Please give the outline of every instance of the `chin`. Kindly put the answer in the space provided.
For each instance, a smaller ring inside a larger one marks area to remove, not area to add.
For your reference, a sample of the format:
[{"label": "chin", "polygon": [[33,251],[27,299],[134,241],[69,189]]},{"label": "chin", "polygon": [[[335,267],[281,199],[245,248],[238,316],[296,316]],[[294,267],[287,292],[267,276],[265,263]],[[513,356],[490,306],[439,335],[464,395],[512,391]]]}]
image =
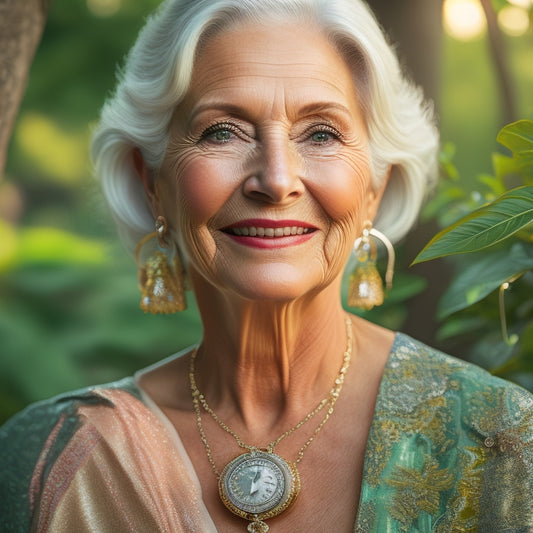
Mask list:
[{"label": "chin", "polygon": [[248,278],[246,282],[234,283],[226,283],[225,288],[244,299],[250,301],[255,301],[269,303],[277,303],[281,304],[293,302],[312,293],[317,293],[327,285],[320,280],[301,279],[305,276],[300,275],[292,279],[290,278],[280,279],[280,277],[259,278]]}]

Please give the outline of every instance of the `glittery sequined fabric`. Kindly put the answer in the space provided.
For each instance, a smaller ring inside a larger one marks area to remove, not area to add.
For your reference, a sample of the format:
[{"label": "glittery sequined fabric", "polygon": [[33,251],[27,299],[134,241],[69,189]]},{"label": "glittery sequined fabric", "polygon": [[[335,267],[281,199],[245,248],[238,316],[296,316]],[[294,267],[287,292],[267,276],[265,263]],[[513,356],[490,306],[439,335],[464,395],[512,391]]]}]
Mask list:
[{"label": "glittery sequined fabric", "polygon": [[481,369],[435,351],[403,335],[397,335],[381,384],[367,446],[359,513],[354,532],[359,533],[447,533],[454,532],[475,533],[520,533],[533,532],[533,396],[523,389],[491,376]]},{"label": "glittery sequined fabric", "polygon": [[103,533],[141,532],[196,533],[216,533],[215,529],[202,501],[200,486],[184,451],[171,432],[138,397],[139,391],[132,380],[125,380],[112,388],[105,387],[35,405],[8,423],[1,431],[0,446],[4,446],[0,458],[2,481],[0,485],[0,532]]},{"label": "glittery sequined fabric", "polygon": [[[367,446],[359,511],[354,531],[358,533],[447,533],[451,532],[508,533],[533,533],[533,396],[518,387],[498,379],[480,369],[431,349],[398,333],[383,375]],[[149,398],[142,394],[132,378],[117,383],[62,396],[29,407],[0,428],[0,532],[109,533],[132,532],[217,533],[202,501],[200,484],[176,431]]]}]

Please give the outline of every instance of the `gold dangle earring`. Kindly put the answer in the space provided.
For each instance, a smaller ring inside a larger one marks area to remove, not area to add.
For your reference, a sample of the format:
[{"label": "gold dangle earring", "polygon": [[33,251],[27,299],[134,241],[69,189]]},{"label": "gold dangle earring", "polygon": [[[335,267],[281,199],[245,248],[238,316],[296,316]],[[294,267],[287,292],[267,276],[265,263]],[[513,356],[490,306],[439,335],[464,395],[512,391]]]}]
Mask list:
[{"label": "gold dangle earring", "polygon": [[[135,258],[138,268],[138,275],[141,293],[140,307],[143,311],[155,314],[160,313],[169,314],[186,309],[185,286],[185,273],[175,244],[167,240],[168,225],[166,219],[162,216],[158,216],[155,225],[155,231],[147,235],[138,243],[135,253]],[[157,237],[157,247],[143,264],[140,260],[141,250],[148,242]]]},{"label": "gold dangle earring", "polygon": [[377,254],[377,247],[371,236],[379,239],[386,247],[388,254],[388,261],[385,279],[387,290],[391,290],[394,267],[395,255],[393,246],[387,237],[373,227],[371,222],[367,221],[363,230],[363,235],[355,241],[354,246],[356,265],[350,276],[347,304],[351,307],[357,307],[367,311],[382,304],[384,300],[383,282],[376,266]]}]

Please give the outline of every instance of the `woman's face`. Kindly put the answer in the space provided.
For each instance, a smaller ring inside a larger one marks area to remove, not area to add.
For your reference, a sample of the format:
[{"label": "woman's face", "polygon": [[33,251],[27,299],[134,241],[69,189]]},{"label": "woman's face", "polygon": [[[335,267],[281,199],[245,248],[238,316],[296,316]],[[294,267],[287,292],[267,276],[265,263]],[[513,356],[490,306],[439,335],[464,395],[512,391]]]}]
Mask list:
[{"label": "woman's face", "polygon": [[311,27],[287,24],[279,26],[242,25],[214,37],[200,50],[187,96],[177,109],[171,127],[171,139],[156,183],[154,212],[165,216],[189,259],[189,268],[195,270],[213,286],[249,299],[288,301],[325,287],[340,277],[354,241],[361,233],[364,220],[373,218],[380,199],[371,186],[367,132],[349,67],[324,36]]}]

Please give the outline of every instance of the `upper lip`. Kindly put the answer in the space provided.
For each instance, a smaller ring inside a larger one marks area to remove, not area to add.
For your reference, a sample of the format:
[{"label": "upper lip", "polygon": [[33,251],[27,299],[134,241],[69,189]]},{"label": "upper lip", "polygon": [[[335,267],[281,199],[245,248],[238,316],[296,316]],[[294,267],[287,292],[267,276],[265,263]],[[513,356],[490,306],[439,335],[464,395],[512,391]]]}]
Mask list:
[{"label": "upper lip", "polygon": [[316,229],[316,227],[311,224],[302,221],[296,220],[284,220],[262,219],[245,219],[247,220],[242,220],[227,226],[222,229],[227,230],[234,228],[255,227],[271,228],[298,227]]}]

